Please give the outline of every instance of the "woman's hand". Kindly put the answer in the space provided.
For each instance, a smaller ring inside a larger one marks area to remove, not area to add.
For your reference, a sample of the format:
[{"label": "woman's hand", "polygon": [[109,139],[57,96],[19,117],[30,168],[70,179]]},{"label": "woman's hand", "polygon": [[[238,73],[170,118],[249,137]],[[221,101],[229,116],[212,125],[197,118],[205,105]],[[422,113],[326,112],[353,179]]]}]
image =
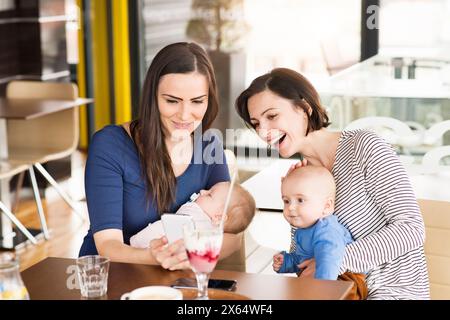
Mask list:
[{"label": "woman's hand", "polygon": [[307,161],[308,160],[304,159],[303,160],[296,163],[290,166],[290,167],[287,172],[285,176],[281,177],[282,182],[284,178],[288,175],[294,170],[301,167],[306,166],[307,166]]},{"label": "woman's hand", "polygon": [[150,247],[151,253],[157,262],[165,269],[172,270],[170,271],[176,270],[187,269],[190,267],[185,248],[183,240],[181,239],[169,245],[166,237],[161,237],[163,238],[152,240],[150,243]]},{"label": "woman's hand", "polygon": [[298,265],[298,268],[302,270],[302,271],[299,275],[300,278],[305,277],[314,277],[315,273],[315,259],[308,259]]}]

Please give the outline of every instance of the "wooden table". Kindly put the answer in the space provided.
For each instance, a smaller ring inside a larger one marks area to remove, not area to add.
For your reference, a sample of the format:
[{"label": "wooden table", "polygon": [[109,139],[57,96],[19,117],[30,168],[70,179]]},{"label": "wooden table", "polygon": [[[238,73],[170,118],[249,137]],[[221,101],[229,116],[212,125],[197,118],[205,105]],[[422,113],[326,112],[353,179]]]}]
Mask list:
[{"label": "wooden table", "polygon": [[[318,280],[307,278],[302,278],[242,273],[243,272],[215,270],[210,278],[229,279],[237,280],[237,286],[236,293],[243,295],[251,299],[284,300],[308,300],[315,299],[332,300],[345,299],[353,284],[352,282],[340,281]],[[81,299],[80,291],[76,288],[70,289],[73,285],[76,274],[75,259],[53,258],[48,258],[22,272],[22,277],[32,300],[77,300]],[[139,287],[154,285],[170,285],[177,279],[181,277],[193,277],[193,273],[189,271],[167,271],[158,266],[152,266],[136,264],[116,263],[110,263],[107,299],[115,300],[120,299],[121,295]]]},{"label": "wooden table", "polygon": [[78,98],[75,100],[70,100],[26,99],[14,99],[0,98],[0,118],[7,119],[18,119],[27,120],[40,117],[68,109],[88,104],[93,102],[93,99],[82,98]]},{"label": "wooden table", "polygon": [[[57,112],[92,103],[94,99],[80,98],[73,100],[59,100],[37,99],[14,99],[0,98],[0,161],[3,159],[8,159],[7,120],[28,120],[48,115]],[[0,239],[1,247],[13,248],[14,244],[13,239],[15,234],[12,230],[11,222],[2,215],[0,217]],[[0,180],[0,199],[7,207],[11,208],[9,197],[10,197],[9,186],[9,179]]]}]

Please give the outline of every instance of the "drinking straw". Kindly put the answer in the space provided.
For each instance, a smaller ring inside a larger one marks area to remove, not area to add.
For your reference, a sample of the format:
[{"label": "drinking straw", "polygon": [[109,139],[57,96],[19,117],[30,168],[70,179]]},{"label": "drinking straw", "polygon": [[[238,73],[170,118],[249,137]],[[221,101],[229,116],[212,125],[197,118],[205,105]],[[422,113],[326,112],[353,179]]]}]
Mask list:
[{"label": "drinking straw", "polygon": [[234,184],[236,177],[236,171],[235,171],[232,177],[230,186],[228,191],[223,213],[221,219],[220,224],[220,228],[223,230],[225,218],[226,213],[228,209],[229,203],[231,199],[231,196]]}]

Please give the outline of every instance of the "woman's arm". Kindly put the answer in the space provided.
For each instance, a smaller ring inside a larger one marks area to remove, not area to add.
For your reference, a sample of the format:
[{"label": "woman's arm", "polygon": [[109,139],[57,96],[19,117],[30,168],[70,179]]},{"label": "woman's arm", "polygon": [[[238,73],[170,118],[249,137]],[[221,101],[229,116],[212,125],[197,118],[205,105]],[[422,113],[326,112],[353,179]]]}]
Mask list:
[{"label": "woman's arm", "polygon": [[143,264],[160,265],[165,269],[174,270],[190,268],[189,266],[183,242],[181,240],[169,245],[168,246],[166,238],[156,239],[151,241],[149,248],[135,248],[125,244],[124,245],[122,231],[120,230],[109,229],[98,232],[94,234],[95,243],[99,254],[107,257],[116,262],[135,263]]},{"label": "woman's arm", "polygon": [[[123,243],[123,236],[121,230],[108,229],[110,230],[103,230],[94,234],[95,243],[99,254],[107,257],[116,262],[136,263],[145,264],[161,264],[164,268],[172,270],[188,268],[190,266],[184,263],[187,259],[184,244],[182,240],[166,247],[167,241],[165,237],[161,239],[153,240],[148,249],[134,248]],[[241,245],[242,234],[236,235],[234,234],[224,233],[223,245],[221,250],[220,259],[224,259],[239,249]]]},{"label": "woman's arm", "polygon": [[160,239],[152,241],[149,249],[134,248],[123,243],[123,173],[125,165],[117,138],[110,128],[105,128],[94,135],[90,148],[86,168],[85,181],[87,201],[91,228],[98,253],[108,257],[113,261],[133,263],[160,264],[165,268],[170,269],[186,267],[187,257],[183,247],[178,243],[167,245],[166,239]]},{"label": "woman's arm", "polygon": [[124,244],[122,230],[114,229],[106,229],[98,232],[94,234],[94,238],[98,253],[103,256],[107,257],[116,262],[136,263],[145,264],[158,264],[151,252],[150,248],[143,249],[141,248],[135,248],[128,245]]},{"label": "woman's arm", "polygon": [[[361,148],[361,159],[358,159],[364,174],[367,193],[381,209],[382,213],[386,219],[385,226],[378,231],[356,241],[346,246],[346,251],[341,269],[341,273],[347,270],[354,272],[365,272],[380,265],[391,261],[424,244],[425,236],[424,224],[417,201],[407,174],[398,157],[386,142],[372,133],[365,132],[354,149]],[[370,229],[375,226],[366,226]]]}]

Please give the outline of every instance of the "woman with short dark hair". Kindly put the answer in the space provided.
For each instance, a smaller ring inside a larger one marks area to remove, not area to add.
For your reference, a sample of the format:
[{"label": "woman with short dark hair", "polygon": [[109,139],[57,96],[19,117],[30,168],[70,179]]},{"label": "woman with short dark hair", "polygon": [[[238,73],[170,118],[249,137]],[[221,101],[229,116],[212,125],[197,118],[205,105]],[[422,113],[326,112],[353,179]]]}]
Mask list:
[{"label": "woman with short dark hair", "polygon": [[[255,129],[260,137],[267,143],[276,147],[284,159],[300,153],[304,159],[295,166],[300,166],[310,164],[327,168],[333,175],[336,182],[336,193],[335,214],[340,222],[349,230],[355,241],[347,245],[340,272],[366,273],[366,279],[369,299],[429,299],[429,288],[428,275],[424,252],[425,228],[418,204],[406,171],[390,145],[370,131],[362,130],[335,132],[326,129],[330,123],[327,115],[320,101],[318,93],[307,79],[293,70],[278,68],[255,79],[250,85],[236,100],[237,111],[249,126]],[[302,263],[299,267],[304,269],[300,276],[314,276],[315,266],[314,259]]]}]

